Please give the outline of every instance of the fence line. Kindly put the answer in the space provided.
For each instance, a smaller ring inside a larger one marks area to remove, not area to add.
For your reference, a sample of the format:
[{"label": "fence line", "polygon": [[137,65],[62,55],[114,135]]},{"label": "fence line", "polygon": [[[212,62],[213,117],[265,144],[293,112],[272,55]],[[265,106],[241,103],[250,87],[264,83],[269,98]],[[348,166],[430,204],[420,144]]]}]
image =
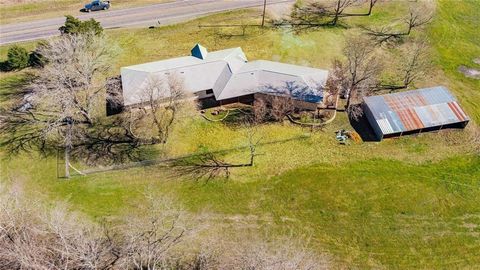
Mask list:
[{"label": "fence line", "polygon": [[[82,171],[83,174],[86,175],[104,172],[110,171],[130,169],[130,168],[151,166],[166,163],[172,162],[178,160],[199,156],[205,154],[219,154],[231,152],[240,150],[245,149],[249,149],[248,145],[231,148],[208,152],[202,153],[192,154],[169,158],[148,160],[133,162],[126,164],[113,165],[105,167],[87,169]],[[310,138],[312,136],[309,134],[307,135],[301,135],[286,139],[281,140],[277,140],[258,144],[260,146],[270,145],[279,143],[283,143],[291,141],[306,139]]]}]

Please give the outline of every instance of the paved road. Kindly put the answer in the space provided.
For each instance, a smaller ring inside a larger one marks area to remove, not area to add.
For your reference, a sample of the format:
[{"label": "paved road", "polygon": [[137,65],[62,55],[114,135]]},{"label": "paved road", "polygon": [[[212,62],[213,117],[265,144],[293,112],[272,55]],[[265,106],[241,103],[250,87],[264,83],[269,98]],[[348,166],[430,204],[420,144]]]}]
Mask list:
[{"label": "paved road", "polygon": [[[113,28],[137,26],[146,26],[171,23],[193,18],[210,13],[249,7],[262,6],[264,0],[177,0],[172,2],[119,10],[115,10],[114,4],[111,10],[88,13],[78,16],[82,20],[93,18],[99,21],[104,28]],[[65,17],[55,18],[21,23],[2,25],[0,27],[0,45],[17,42],[33,40],[54,36],[59,34],[58,28],[64,24]],[[270,5],[293,2],[295,0],[267,0]]]}]

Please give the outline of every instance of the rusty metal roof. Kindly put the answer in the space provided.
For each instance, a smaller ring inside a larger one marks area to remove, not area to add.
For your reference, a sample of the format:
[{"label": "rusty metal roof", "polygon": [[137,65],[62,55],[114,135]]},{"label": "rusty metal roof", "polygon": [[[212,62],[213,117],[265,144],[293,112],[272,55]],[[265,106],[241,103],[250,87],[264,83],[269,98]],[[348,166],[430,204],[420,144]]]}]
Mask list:
[{"label": "rusty metal roof", "polygon": [[468,117],[458,103],[454,96],[443,86],[434,87],[421,89],[377,96],[364,97],[364,101],[374,118],[381,130],[384,135],[422,129],[426,128],[446,125],[456,123],[469,121]]}]

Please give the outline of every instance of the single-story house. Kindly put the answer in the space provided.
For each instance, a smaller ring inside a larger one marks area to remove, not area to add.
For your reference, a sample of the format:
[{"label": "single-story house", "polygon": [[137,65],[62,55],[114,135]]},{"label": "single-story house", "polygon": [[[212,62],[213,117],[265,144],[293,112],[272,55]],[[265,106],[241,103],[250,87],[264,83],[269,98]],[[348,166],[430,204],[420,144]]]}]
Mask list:
[{"label": "single-story house", "polygon": [[198,43],[191,51],[192,55],[125,67],[121,67],[121,72],[124,106],[134,106],[144,102],[145,90],[152,78],[162,79],[174,74],[182,79],[185,90],[195,95],[197,99],[213,99],[217,105],[238,102],[251,102],[255,93],[288,95],[302,103],[315,104],[322,103],[324,87],[328,76],[328,71],[320,69],[263,60],[249,61],[240,47],[210,52]]},{"label": "single-story house", "polygon": [[378,139],[397,136],[436,130],[444,128],[464,128],[470,120],[455,98],[448,89],[442,86],[427,88],[383,95],[365,97],[363,105],[364,112]]}]

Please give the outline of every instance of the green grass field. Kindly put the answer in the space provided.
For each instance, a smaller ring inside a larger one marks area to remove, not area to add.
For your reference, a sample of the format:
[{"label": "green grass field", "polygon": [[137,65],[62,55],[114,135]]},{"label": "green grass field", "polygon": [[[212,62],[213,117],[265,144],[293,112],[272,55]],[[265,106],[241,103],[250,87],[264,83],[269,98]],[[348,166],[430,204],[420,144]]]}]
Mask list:
[{"label": "green grass field", "polygon": [[[336,142],[334,132],[339,129],[352,129],[345,115],[341,114],[323,130],[314,132],[287,123],[260,125],[255,133],[262,138],[254,168],[233,169],[231,178],[206,182],[180,178],[160,166],[153,166],[93,174],[68,180],[57,179],[55,157],[41,158],[36,153],[26,154],[1,162],[2,181],[22,185],[33,196],[47,195],[52,200],[67,201],[73,209],[84,212],[96,220],[114,218],[134,209],[137,204],[142,203],[142,193],[147,189],[175,197],[191,213],[206,213],[212,223],[225,232],[241,234],[251,230],[270,235],[289,235],[309,237],[311,248],[332,257],[333,268],[456,269],[477,269],[480,265],[480,158],[470,142],[473,131],[480,120],[480,83],[468,78],[457,72],[458,65],[468,65],[473,58],[480,57],[479,36],[475,34],[480,16],[480,1],[444,1],[437,3],[437,16],[426,32],[431,41],[435,67],[431,75],[417,85],[444,84],[452,90],[473,120],[465,130],[444,130],[440,132],[344,146]],[[240,30],[197,29],[198,23],[219,23],[236,18],[245,22],[255,20],[258,11],[237,11],[229,13],[214,15],[188,23],[155,29],[115,30],[107,32],[124,49],[116,67],[187,54],[194,43],[199,42],[211,50],[241,46],[251,60],[260,58],[319,67],[329,67],[333,59],[341,54],[341,46],[350,29],[326,29],[295,35],[287,31],[250,28],[245,36],[239,36]],[[179,156],[200,151],[217,151],[246,145],[244,130],[220,123],[211,123],[198,116],[183,118],[175,127],[171,139],[163,150],[167,156]],[[400,1],[381,5],[372,20],[378,24],[399,17],[398,13],[405,9]],[[22,78],[25,72],[1,74],[0,83],[3,104]],[[248,157],[248,152],[241,150],[225,152],[225,160],[242,162]],[[368,18],[357,18],[347,22],[351,25],[368,23]],[[5,57],[7,47],[0,47],[0,58]]]}]

